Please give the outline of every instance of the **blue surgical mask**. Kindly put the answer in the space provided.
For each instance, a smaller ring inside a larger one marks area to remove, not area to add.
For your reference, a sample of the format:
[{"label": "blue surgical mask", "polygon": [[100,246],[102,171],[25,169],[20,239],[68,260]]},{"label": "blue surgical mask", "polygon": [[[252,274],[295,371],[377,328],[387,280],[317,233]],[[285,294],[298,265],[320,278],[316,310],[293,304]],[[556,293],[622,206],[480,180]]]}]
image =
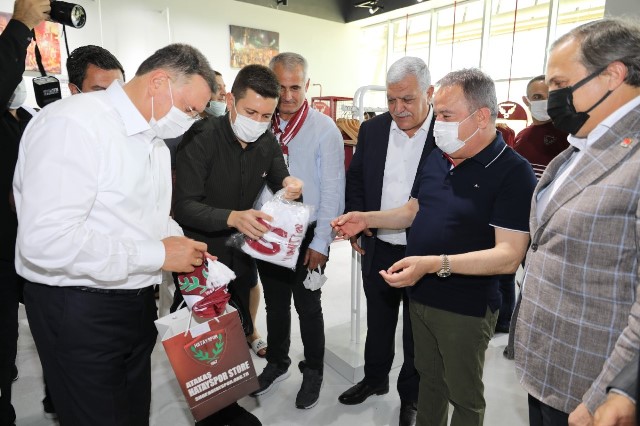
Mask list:
[{"label": "blue surgical mask", "polygon": [[212,116],[217,117],[224,115],[226,111],[226,104],[225,102],[217,101],[210,101],[205,110],[206,113]]}]

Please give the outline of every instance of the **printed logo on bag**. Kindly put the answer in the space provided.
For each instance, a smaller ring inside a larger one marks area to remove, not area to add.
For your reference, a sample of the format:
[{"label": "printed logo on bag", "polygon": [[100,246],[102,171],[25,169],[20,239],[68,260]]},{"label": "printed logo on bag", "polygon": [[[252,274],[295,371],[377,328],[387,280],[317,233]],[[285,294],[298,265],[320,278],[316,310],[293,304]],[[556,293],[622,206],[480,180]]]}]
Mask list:
[{"label": "printed logo on bag", "polygon": [[[246,244],[258,252],[270,256],[275,255],[281,251],[281,245],[274,241],[269,241],[262,237],[257,240],[245,237]],[[274,227],[259,217],[257,220],[268,229],[268,233],[272,233],[277,239],[277,241],[286,241],[288,234],[284,229],[278,227]]]},{"label": "printed logo on bag", "polygon": [[[284,259],[291,258],[295,253],[296,248],[302,243],[304,227],[302,224],[294,224],[295,233],[291,235],[282,228],[274,227],[261,219],[257,219],[269,229],[268,233],[256,241],[247,237],[246,236],[245,241],[248,246],[257,252],[267,256],[274,256],[282,251],[283,247],[285,248]],[[270,241],[264,238],[274,238],[278,241]]]},{"label": "printed logo on bag", "polygon": [[226,333],[224,329],[213,330],[198,336],[183,347],[188,356],[198,363],[206,365],[216,365],[221,358],[226,348]]},{"label": "printed logo on bag", "polygon": [[[204,283],[200,284],[200,280],[198,276],[196,276],[197,270],[190,276],[188,275],[178,276],[178,282],[180,287],[180,291],[184,294],[198,294],[202,295],[208,288],[206,285],[206,280],[208,277],[208,272],[207,268],[203,266],[202,269],[202,275],[205,281]],[[204,262],[205,264],[208,262]]]}]

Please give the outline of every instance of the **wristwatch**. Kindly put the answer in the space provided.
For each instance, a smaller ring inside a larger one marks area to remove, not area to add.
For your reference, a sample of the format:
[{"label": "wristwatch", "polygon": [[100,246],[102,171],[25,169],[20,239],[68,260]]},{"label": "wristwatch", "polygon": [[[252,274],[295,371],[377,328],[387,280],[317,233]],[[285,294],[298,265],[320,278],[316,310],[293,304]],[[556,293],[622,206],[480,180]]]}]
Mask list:
[{"label": "wristwatch", "polygon": [[450,277],[451,273],[450,265],[448,257],[446,254],[442,254],[441,257],[441,268],[440,270],[436,272],[437,276],[443,278]]}]

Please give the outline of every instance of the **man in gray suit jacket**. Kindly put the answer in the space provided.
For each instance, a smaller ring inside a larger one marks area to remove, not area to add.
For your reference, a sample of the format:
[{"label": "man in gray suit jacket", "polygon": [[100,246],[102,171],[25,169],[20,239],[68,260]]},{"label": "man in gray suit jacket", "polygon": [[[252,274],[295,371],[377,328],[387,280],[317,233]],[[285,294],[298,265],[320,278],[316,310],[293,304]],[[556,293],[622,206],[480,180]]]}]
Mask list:
[{"label": "man in gray suit jacket", "polygon": [[552,161],[541,178],[533,197],[530,217],[531,243],[526,259],[522,304],[516,328],[515,358],[518,378],[529,395],[530,425],[591,425],[595,409],[606,399],[606,387],[621,369],[631,362],[640,344],[640,307],[636,295],[639,278],[640,253],[640,24],[614,19],[604,19],[580,26],[560,38],[551,46],[546,76],[549,87],[548,112],[557,128],[568,132],[571,146]]},{"label": "man in gray suit jacket", "polygon": [[638,390],[639,357],[637,353],[635,359],[625,367],[607,387],[609,393],[606,401],[596,411],[594,415],[594,426],[634,426],[638,424],[639,417],[640,413],[636,413],[636,406]]}]

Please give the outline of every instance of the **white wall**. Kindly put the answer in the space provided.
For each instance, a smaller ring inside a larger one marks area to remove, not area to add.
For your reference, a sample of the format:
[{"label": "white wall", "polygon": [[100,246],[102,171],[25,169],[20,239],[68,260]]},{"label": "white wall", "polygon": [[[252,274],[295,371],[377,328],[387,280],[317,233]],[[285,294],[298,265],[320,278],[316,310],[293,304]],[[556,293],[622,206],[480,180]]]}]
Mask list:
[{"label": "white wall", "polygon": [[607,0],[605,6],[605,16],[635,17],[640,17],[640,0]]},{"label": "white wall", "polygon": [[[229,24],[278,32],[280,36],[280,51],[293,51],[304,55],[309,62],[311,83],[321,83],[323,88],[323,96],[352,96],[356,89],[367,82],[359,82],[356,73],[359,61],[358,52],[360,32],[358,26],[342,24],[231,0],[75,0],[87,10],[87,23],[83,29],[67,29],[70,50],[86,44],[100,45],[111,51],[123,64],[128,79],[132,77],[140,63],[156,50],[172,42],[188,43],[200,49],[209,60],[213,68],[221,72],[229,89],[238,71],[230,68]],[[0,11],[13,11],[13,0],[0,0]],[[309,98],[319,94],[319,88],[310,86]],[[63,71],[66,54],[62,41]],[[35,105],[31,92],[28,104]]]}]

